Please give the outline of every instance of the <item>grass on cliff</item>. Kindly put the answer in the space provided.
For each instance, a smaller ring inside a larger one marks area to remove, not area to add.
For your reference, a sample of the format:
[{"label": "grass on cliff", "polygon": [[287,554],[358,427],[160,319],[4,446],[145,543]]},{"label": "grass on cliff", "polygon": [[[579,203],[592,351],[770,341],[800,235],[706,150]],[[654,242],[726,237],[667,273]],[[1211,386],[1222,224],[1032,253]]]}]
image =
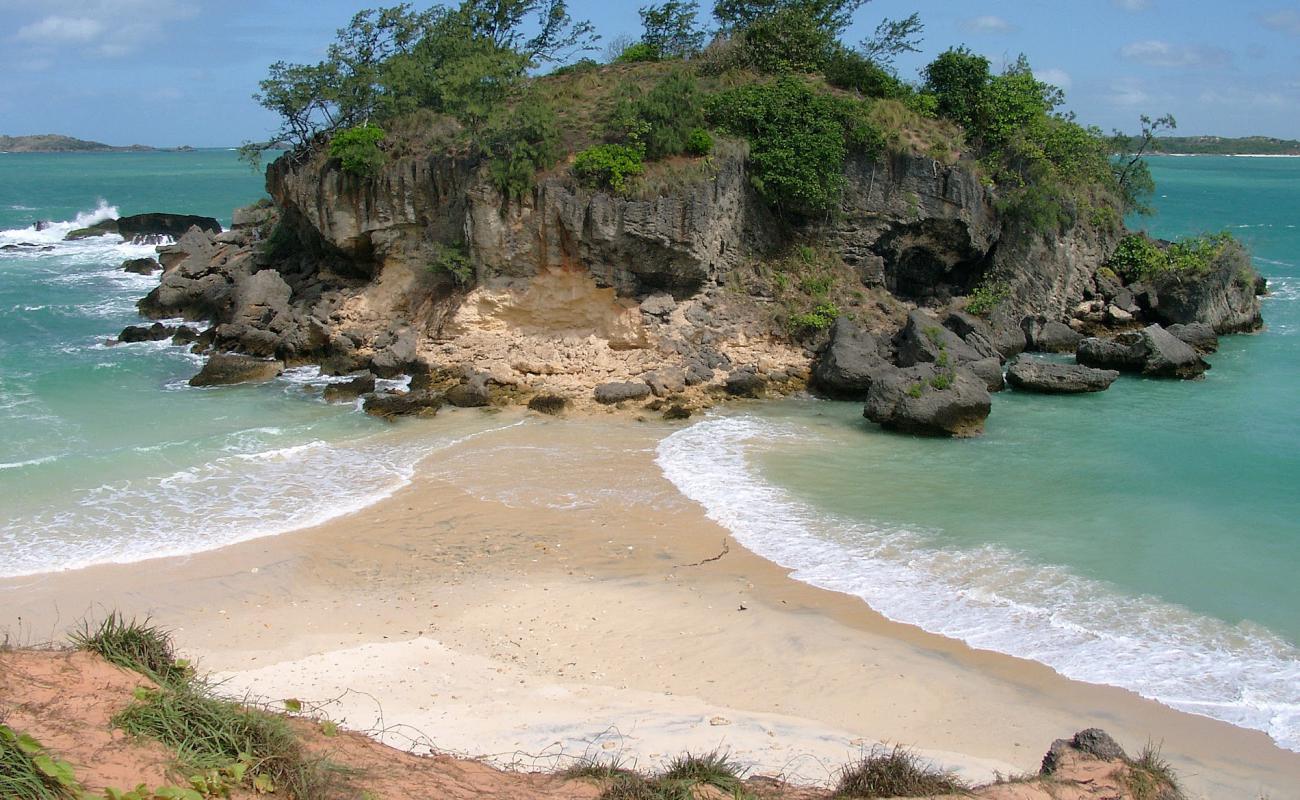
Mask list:
[{"label": "grass on cliff", "polygon": [[1170,763],[1164,759],[1158,746],[1148,743],[1136,759],[1130,759],[1127,777],[1127,786],[1135,800],[1184,800],[1185,796],[1181,789],[1177,776]]},{"label": "grass on cliff", "polygon": [[687,753],[672,759],[661,774],[650,776],[640,774],[626,767],[623,762],[615,758],[610,760],[588,759],[564,771],[561,775],[567,779],[590,780],[605,784],[599,800],[694,800],[697,788],[712,787],[734,798],[750,798],[743,781],[743,768],[725,752],[717,750],[699,755]]},{"label": "grass on cliff", "polygon": [[286,718],[218,697],[207,683],[197,677],[186,661],[177,659],[169,632],[146,621],[128,620],[114,611],[96,626],[86,622],[70,639],[79,649],[97,653],[109,662],[141,674],[158,684],[158,688],[137,688],[134,702],[113,717],[112,724],[130,735],[156,740],[174,752],[174,770],[193,786],[225,786],[246,784],[259,794],[275,793],[293,800],[321,800],[341,795],[343,773],[328,761],[308,755]]},{"label": "grass on cliff", "polygon": [[901,747],[879,749],[844,768],[832,797],[836,800],[860,800],[870,798],[920,797],[948,794],[961,794],[969,791],[970,787],[953,773],[941,770],[923,761],[913,753]]},{"label": "grass on cliff", "polygon": [[0,796],[6,800],[79,800],[81,792],[71,765],[57,759],[31,736],[20,734],[4,724],[0,724]]}]

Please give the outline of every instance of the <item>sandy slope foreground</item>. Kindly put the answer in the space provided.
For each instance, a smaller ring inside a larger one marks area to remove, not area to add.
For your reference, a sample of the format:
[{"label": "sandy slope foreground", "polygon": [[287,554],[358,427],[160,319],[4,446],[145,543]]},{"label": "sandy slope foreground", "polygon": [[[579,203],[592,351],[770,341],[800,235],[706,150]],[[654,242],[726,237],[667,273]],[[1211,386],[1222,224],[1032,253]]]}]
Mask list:
[{"label": "sandy slope foreground", "polygon": [[653,463],[654,444],[667,430],[659,425],[590,419],[531,421],[439,453],[410,488],[363,512],[307,531],[251,542],[197,556],[0,582],[0,628],[27,642],[54,638],[78,619],[114,607],[172,625],[181,647],[225,680],[231,692],[322,702],[326,713],[395,744],[486,756],[500,763],[542,767],[585,754],[616,754],[647,767],[684,749],[728,748],[759,771],[824,783],[846,759],[878,742],[906,743],[975,779],[1035,770],[1049,742],[1088,726],[1104,727],[1131,751],[1160,741],[1194,796],[1286,799],[1300,794],[1300,755],[1278,749],[1263,735],[1168,709],[1125,691],[1068,681],[1041,665],[981,651],[884,620],[855,599],[808,587],[740,547],[664,480]]}]

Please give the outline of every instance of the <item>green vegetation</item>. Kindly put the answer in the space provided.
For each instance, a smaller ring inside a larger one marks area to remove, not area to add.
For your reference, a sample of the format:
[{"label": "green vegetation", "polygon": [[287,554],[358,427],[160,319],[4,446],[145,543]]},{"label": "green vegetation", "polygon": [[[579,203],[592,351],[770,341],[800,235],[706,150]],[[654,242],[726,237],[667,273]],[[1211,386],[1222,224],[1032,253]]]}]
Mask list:
[{"label": "green vegetation", "polygon": [[562,773],[565,778],[591,780],[605,784],[599,800],[694,800],[698,788],[711,787],[739,800],[746,800],[752,796],[744,788],[741,767],[724,752],[715,751],[702,755],[685,754],[672,760],[662,774],[647,777],[625,768],[617,759],[608,761],[590,760],[578,764]]},{"label": "green vegetation", "polygon": [[809,311],[791,315],[788,320],[787,327],[793,335],[805,335],[809,333],[828,330],[840,315],[840,310],[835,304],[827,302],[817,304]]},{"label": "green vegetation", "polygon": [[1009,287],[1002,283],[981,283],[970,293],[965,308],[966,312],[979,316],[986,316],[1004,300],[1009,296]]},{"label": "green vegetation", "polygon": [[386,163],[387,155],[378,147],[386,135],[383,129],[367,123],[338,132],[330,142],[329,157],[339,159],[343,170],[348,173],[364,177],[373,176]]},{"label": "green vegetation", "polygon": [[1128,787],[1135,800],[1181,800],[1185,797],[1172,766],[1163,758],[1159,747],[1148,743],[1137,758],[1128,760],[1130,769],[1127,776]]},{"label": "green vegetation", "polygon": [[833,795],[836,800],[855,800],[871,798],[918,797],[966,793],[969,787],[956,776],[923,762],[914,754],[901,747],[876,750],[859,761],[844,768]]},{"label": "green vegetation", "polygon": [[537,173],[554,165],[560,156],[560,139],[555,112],[538,94],[530,93],[514,107],[499,112],[485,134],[489,174],[495,186],[507,200],[519,200],[532,191]]},{"label": "green vegetation", "polygon": [[640,147],[646,159],[655,160],[687,152],[692,135],[704,124],[704,114],[695,77],[684,70],[674,70],[643,94],[635,84],[624,84],[619,87],[620,96],[609,124],[609,135],[615,142]]},{"label": "green vegetation", "polygon": [[610,189],[619,193],[625,191],[630,178],[640,175],[644,170],[644,161],[641,149],[630,145],[612,144],[594,146],[575,155],[573,168],[576,175],[589,185],[599,188]]},{"label": "green vegetation", "polygon": [[[706,33],[697,26],[698,6],[696,2],[682,2],[678,0],[669,0],[661,5],[648,5],[639,9],[644,31],[639,45],[644,48],[657,59],[690,57],[703,49]],[[623,56],[628,55],[625,49]]]},{"label": "green vegetation", "polygon": [[140,673],[161,684],[183,683],[193,676],[187,661],[176,659],[168,631],[151,624],[149,619],[126,621],[118,612],[112,612],[96,626],[92,627],[88,621],[69,638],[77,649],[96,653],[107,661],[120,667]]},{"label": "green vegetation", "polygon": [[127,621],[115,611],[96,627],[86,623],[71,639],[78,648],[100,654],[105,660],[136,672],[158,683],[158,688],[137,688],[134,702],[112,718],[113,725],[132,735],[157,740],[175,752],[175,769],[186,777],[190,788],[165,787],[151,792],[142,786],[128,792],[109,790],[108,800],[197,800],[228,795],[232,788],[246,785],[259,794],[280,793],[294,800],[315,800],[337,796],[338,771],[327,762],[308,757],[285,718],[217,697],[208,685],[197,678],[185,662],[177,659],[168,633],[145,622]]},{"label": "green vegetation", "polygon": [[712,152],[714,144],[713,136],[707,131],[701,128],[696,128],[689,134],[686,145],[686,152],[695,156],[705,156]]},{"label": "green vegetation", "polygon": [[471,283],[474,277],[474,269],[463,248],[457,245],[442,245],[436,259],[430,267],[434,272],[448,275],[457,286],[465,286]]},{"label": "green vegetation", "polygon": [[798,78],[787,76],[768,82],[744,85],[713,96],[708,113],[715,125],[747,138],[750,143],[751,179],[760,196],[778,213],[799,218],[823,216],[836,209],[845,182],[843,164],[852,151],[875,155],[883,145],[882,137],[867,117],[862,102],[817,91]]},{"label": "green vegetation", "polygon": [[17,733],[9,727],[0,723],[0,797],[15,800],[79,800],[81,791],[71,765],[56,758],[31,736]]},{"label": "green vegetation", "polygon": [[1132,234],[1122,239],[1107,265],[1127,282],[1147,280],[1171,273],[1195,277],[1207,275],[1223,251],[1234,239],[1230,233],[1223,232],[1185,238],[1162,247],[1144,234]]},{"label": "green vegetation", "polygon": [[1172,154],[1215,155],[1300,155],[1300,141],[1257,136],[1235,138],[1211,136],[1181,137],[1162,136],[1156,138],[1152,147],[1153,152]]}]

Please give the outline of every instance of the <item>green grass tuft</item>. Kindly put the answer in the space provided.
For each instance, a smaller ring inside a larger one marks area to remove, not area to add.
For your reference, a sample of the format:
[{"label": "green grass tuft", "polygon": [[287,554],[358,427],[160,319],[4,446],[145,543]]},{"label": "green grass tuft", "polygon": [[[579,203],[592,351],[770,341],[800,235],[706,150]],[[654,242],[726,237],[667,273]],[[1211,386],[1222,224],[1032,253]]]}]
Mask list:
[{"label": "green grass tuft", "polygon": [[701,755],[684,754],[672,760],[663,774],[663,779],[710,785],[727,792],[735,792],[741,788],[742,784],[741,774],[743,770],[740,765],[731,759],[728,753],[716,751]]},{"label": "green grass tuft", "polygon": [[70,638],[74,646],[80,650],[93,652],[115,665],[137,672],[162,684],[182,683],[190,678],[192,673],[187,662],[176,659],[169,632],[151,624],[149,618],[139,621],[133,618],[129,622],[115,610],[94,628],[86,620],[80,630],[73,633]]},{"label": "green grass tuft", "polygon": [[844,768],[833,796],[837,800],[856,800],[870,798],[918,797],[966,792],[970,788],[954,774],[922,761],[914,754],[900,746],[889,749],[877,749],[858,761]]},{"label": "green grass tuft", "polygon": [[32,737],[18,733],[6,725],[0,725],[0,796],[8,800],[76,800],[81,797],[81,790],[70,765],[55,758]]},{"label": "green grass tuft", "polygon": [[1130,770],[1127,777],[1127,783],[1134,800],[1184,800],[1185,796],[1181,789],[1177,776],[1169,762],[1164,759],[1158,746],[1148,743],[1137,758],[1129,761]]}]

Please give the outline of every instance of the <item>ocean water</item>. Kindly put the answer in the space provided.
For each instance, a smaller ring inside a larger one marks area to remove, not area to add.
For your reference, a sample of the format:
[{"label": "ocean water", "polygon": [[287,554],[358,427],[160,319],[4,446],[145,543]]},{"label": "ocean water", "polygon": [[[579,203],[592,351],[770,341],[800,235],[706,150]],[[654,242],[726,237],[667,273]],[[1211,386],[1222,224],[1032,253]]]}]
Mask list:
[{"label": "ocean water", "polygon": [[[420,458],[494,424],[481,417],[448,415],[435,426],[390,426],[359,413],[355,406],[325,404],[319,394],[326,381],[314,368],[293,370],[268,386],[195,389],[185,383],[202,363],[185,348],[158,343],[105,346],[125,325],[140,323],[134,305],[158,280],[119,271],[124,258],[153,255],[153,248],[127,245],[115,236],[70,243],[60,241],[67,231],[102,218],[151,211],[177,211],[215,216],[228,225],[231,210],[263,196],[262,181],[229,151],[181,153],[0,154],[0,245],[29,243],[53,249],[0,250],[0,578],[199,551],[313,524],[367,505],[407,484]],[[36,219],[57,223],[44,232],[30,229]]]},{"label": "ocean water", "polygon": [[[1274,291],[1265,306],[1267,332],[1225,339],[1204,382],[1179,383],[1123,378],[1105,394],[1078,398],[998,394],[986,436],[973,441],[938,441],[885,434],[861,419],[859,405],[802,399],[722,410],[663,439],[656,454],[664,475],[751,550],[793,569],[795,578],[860,597],[883,614],[981,647],[1040,661],[1073,678],[1126,687],[1175,707],[1267,732],[1284,747],[1300,747],[1300,431],[1300,159],[1185,158],[1155,160],[1160,214],[1147,223],[1157,236],[1228,227],[1250,244]],[[104,345],[122,326],[139,322],[133,304],[157,279],[121,273],[120,261],[153,252],[112,238],[63,244],[62,233],[105,216],[163,210],[213,215],[227,223],[232,209],[262,196],[261,180],[225,150],[190,153],[0,155],[0,244],[34,243],[51,249],[0,250],[0,578],[191,552],[292,530],[365,506],[408,484],[421,460],[466,437],[483,437],[485,449],[514,418],[464,412],[391,426],[319,397],[326,379],[305,368],[264,386],[193,389],[184,383],[200,363],[184,349],[164,344]],[[37,219],[60,222],[45,233],[30,230]]]},{"label": "ocean water", "polygon": [[980,647],[1040,661],[1075,679],[1124,687],[1177,708],[1267,732],[1283,747],[1300,749],[1300,334],[1300,159],[1195,158],[1154,160],[1159,215],[1144,222],[1154,234],[1167,237],[1227,228],[1247,242],[1273,289],[1263,308],[1268,329],[1259,335],[1225,337],[1205,380],[1186,384],[1124,377],[1104,394],[1068,398],[999,393],[984,438],[945,442],[886,434],[863,420],[859,404],[794,400],[710,419],[663,440],[657,458],[668,477],[749,548],[792,569],[799,580],[858,596],[885,615]]}]

